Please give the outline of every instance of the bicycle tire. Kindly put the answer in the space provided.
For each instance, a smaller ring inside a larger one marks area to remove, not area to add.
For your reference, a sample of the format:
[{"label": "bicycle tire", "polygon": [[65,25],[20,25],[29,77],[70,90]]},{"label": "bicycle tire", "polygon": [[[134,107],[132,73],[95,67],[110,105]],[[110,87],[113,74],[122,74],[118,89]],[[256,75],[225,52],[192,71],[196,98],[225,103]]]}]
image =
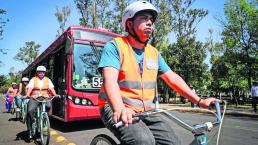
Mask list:
[{"label": "bicycle tire", "polygon": [[16,111],[16,118],[18,121],[21,117],[21,112],[20,111]]},{"label": "bicycle tire", "polygon": [[16,102],[12,101],[10,112],[12,114],[16,113],[15,112],[15,105],[14,107],[15,104],[14,103]]},{"label": "bicycle tire", "polygon": [[21,112],[22,118],[22,123],[25,123],[26,121],[26,108],[24,103],[22,101],[22,106],[21,104],[22,108],[21,111],[22,113]]},{"label": "bicycle tire", "polygon": [[110,136],[103,134],[98,134],[100,135],[95,136],[91,142],[90,145],[118,145]]},{"label": "bicycle tire", "polygon": [[50,124],[49,119],[47,113],[43,112],[45,113],[42,113],[42,118],[40,128],[40,139],[41,145],[47,145],[49,144],[50,136]]}]

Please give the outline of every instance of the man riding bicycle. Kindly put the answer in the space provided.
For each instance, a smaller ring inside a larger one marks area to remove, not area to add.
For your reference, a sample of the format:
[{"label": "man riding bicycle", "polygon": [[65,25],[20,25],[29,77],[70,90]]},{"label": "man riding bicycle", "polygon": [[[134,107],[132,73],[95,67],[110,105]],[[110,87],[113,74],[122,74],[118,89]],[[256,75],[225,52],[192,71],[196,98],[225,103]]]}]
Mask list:
[{"label": "man riding bicycle", "polygon": [[[49,98],[47,97],[51,96],[49,95],[56,96],[56,92],[55,92],[53,83],[52,82],[49,78],[45,76],[46,68],[43,66],[38,66],[36,70],[36,77],[33,77],[29,82],[27,89],[26,95],[31,97],[28,103],[28,110],[27,125],[29,136],[29,138],[32,138],[32,131],[31,129],[32,119],[34,119],[34,112],[38,105],[38,103],[35,99],[39,97]],[[50,102],[48,102],[47,107],[48,110],[51,106]]]},{"label": "man riding bicycle", "polygon": [[23,77],[20,83],[19,82],[19,87],[18,94],[15,98],[15,102],[18,108],[21,108],[21,103],[22,99],[25,99],[26,97],[26,86],[28,85],[29,79],[27,77]]},{"label": "man riding bicycle", "polygon": [[[132,118],[135,113],[150,110],[155,96],[158,75],[173,89],[181,95],[189,99],[190,101],[203,107],[209,106],[216,98],[201,99],[192,91],[182,78],[171,70],[165,62],[158,50],[149,44],[148,41],[151,36],[154,29],[154,23],[157,17],[158,13],[155,7],[150,3],[146,1],[136,1],[129,5],[125,10],[122,21],[123,29],[129,34],[124,37],[118,37],[106,44],[103,50],[99,66],[99,71],[101,72],[104,79],[99,96],[99,103],[101,115],[101,118],[106,127],[113,132],[116,137],[120,139],[122,145],[153,145],[157,144],[162,145],[169,145],[182,144],[167,121],[162,118],[159,114],[147,117],[137,122],[132,124]],[[121,119],[125,126],[117,128],[113,125]]]},{"label": "man riding bicycle", "polygon": [[6,94],[6,112],[10,112],[10,111],[14,97],[16,96],[18,92],[17,85],[15,82],[12,82],[11,86],[12,85],[9,89],[8,87],[8,90]]}]

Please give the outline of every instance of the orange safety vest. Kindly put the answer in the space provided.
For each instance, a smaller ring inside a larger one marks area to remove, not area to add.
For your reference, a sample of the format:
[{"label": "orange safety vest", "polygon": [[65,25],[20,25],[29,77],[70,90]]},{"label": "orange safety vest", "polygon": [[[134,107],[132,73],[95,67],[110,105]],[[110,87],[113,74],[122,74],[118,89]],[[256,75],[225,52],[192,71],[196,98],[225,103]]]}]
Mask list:
[{"label": "orange safety vest", "polygon": [[31,95],[32,98],[36,98],[40,96],[42,96],[46,98],[50,97],[49,96],[48,92],[49,86],[49,81],[48,77],[44,77],[43,80],[43,84],[42,88],[39,88],[38,83],[38,79],[40,78],[36,77],[34,77],[32,78],[34,82],[34,86],[32,90]]},{"label": "orange safety vest", "polygon": [[[130,108],[136,112],[145,111],[151,109],[151,105],[153,104],[153,100],[155,95],[155,91],[157,78],[158,68],[158,50],[149,44],[148,43],[144,49],[143,71],[141,77],[139,66],[134,54],[134,52],[128,41],[126,37],[118,37],[114,39],[117,44],[119,49],[121,69],[120,68],[118,79],[118,83],[120,88],[120,92],[123,102],[126,107]],[[103,83],[99,95],[99,107],[102,108],[107,102],[105,91]]]},{"label": "orange safety vest", "polygon": [[19,84],[19,91],[20,95],[25,96],[26,94],[27,89],[26,86],[24,86],[22,82]]}]

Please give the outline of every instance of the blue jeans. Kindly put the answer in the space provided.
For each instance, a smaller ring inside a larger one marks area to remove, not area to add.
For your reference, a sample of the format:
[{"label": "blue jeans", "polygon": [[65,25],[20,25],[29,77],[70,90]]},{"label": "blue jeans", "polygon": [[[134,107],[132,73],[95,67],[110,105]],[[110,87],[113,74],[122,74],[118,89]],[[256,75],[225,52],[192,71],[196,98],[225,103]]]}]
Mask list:
[{"label": "blue jeans", "polygon": [[[34,117],[34,113],[37,111],[37,107],[39,104],[39,102],[31,98],[28,102],[27,107],[27,124],[26,122],[28,130],[29,131],[31,131],[32,126],[31,128],[32,121]],[[49,102],[47,102],[46,107],[46,111],[48,112],[51,106],[51,103]]]},{"label": "blue jeans", "polygon": [[113,112],[110,106],[108,104],[101,108],[100,110],[101,114],[101,118],[106,127],[120,140],[121,144],[126,145],[181,145],[181,141],[179,139],[175,134],[172,128],[169,124],[169,122],[162,117],[161,114],[157,114],[149,116],[145,118],[144,119],[129,125],[128,127],[123,126],[116,128],[112,126],[116,123],[114,123],[113,116]]},{"label": "blue jeans", "polygon": [[17,107],[20,108],[21,108],[22,96],[21,95],[17,95],[15,98],[15,102]]}]

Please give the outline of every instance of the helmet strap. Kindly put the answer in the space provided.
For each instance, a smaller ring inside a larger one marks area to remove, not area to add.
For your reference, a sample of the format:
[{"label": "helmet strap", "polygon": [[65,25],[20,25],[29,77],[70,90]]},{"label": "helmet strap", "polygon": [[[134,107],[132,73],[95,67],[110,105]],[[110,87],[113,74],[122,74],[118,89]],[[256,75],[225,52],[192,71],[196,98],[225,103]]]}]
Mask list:
[{"label": "helmet strap", "polygon": [[138,42],[142,44],[144,44],[144,46],[146,46],[148,41],[149,41],[149,39],[144,42],[145,41],[140,40],[140,39],[136,32],[135,31],[134,27],[132,27],[132,29],[133,33],[130,32],[132,31],[128,31],[129,35],[130,35]]}]

